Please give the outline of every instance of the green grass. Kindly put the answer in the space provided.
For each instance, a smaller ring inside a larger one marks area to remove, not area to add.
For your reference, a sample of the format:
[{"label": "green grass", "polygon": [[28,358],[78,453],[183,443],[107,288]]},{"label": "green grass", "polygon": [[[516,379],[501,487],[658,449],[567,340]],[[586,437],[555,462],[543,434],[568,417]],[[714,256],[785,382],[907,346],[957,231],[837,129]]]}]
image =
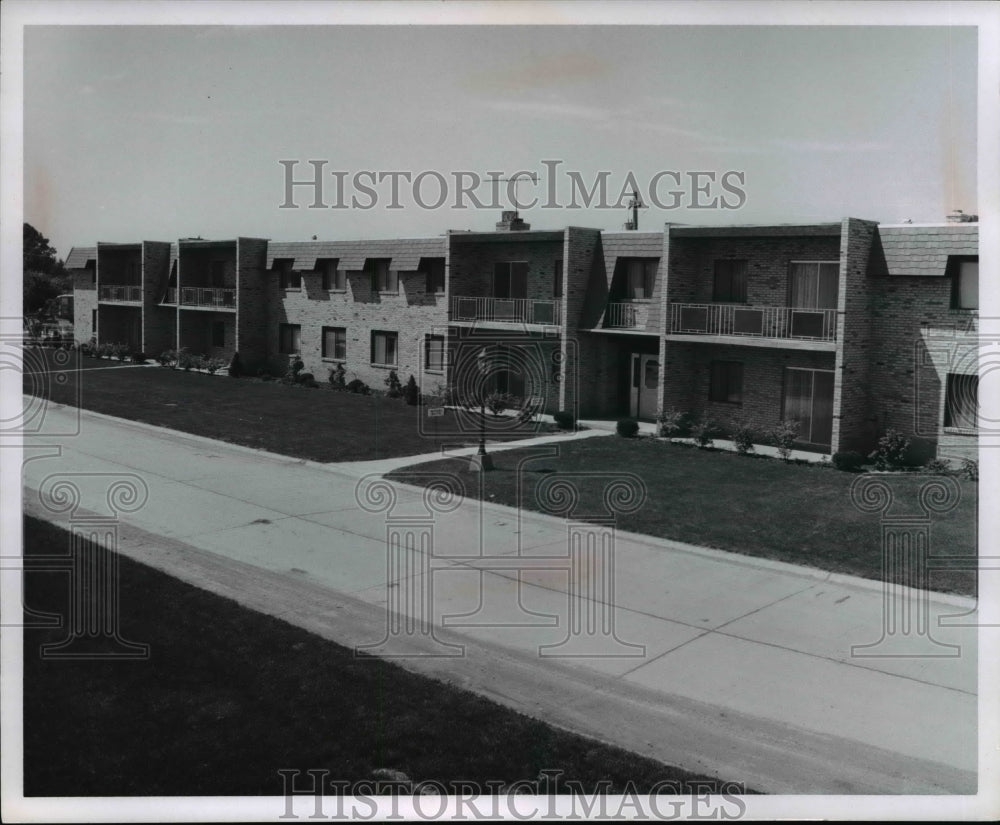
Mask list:
[{"label": "green grass", "polygon": [[[49,370],[64,369],[65,365],[53,365],[51,352],[25,359],[24,391],[64,404],[294,457],[322,462],[371,460],[439,452],[443,446],[462,446],[478,443],[479,414],[448,410],[440,417],[428,417],[426,407],[409,406],[401,399],[336,392],[326,385],[313,389],[250,378],[236,378],[157,367],[97,369],[122,366],[121,362],[70,355],[81,368],[55,374]],[[517,425],[515,419],[486,417],[489,439],[525,438],[552,427],[546,424]]]},{"label": "green grass", "polygon": [[[630,780],[640,792],[659,782],[716,782],[543,724],[471,693],[406,671],[382,659],[354,656],[351,650],[193,587],[124,557],[120,559],[122,637],[151,645],[151,657],[144,661],[42,661],[38,646],[64,638],[59,629],[24,630],[24,777],[27,796],[282,795],[281,769],[328,769],[330,780],[355,781],[370,778],[376,768],[400,769],[415,781],[468,782],[535,780],[542,769],[563,770],[561,780],[576,780],[590,792],[604,779],[619,793]],[[61,573],[25,572],[25,607],[65,615],[68,597],[66,579]],[[67,553],[68,533],[43,521],[25,518],[25,555]]]},{"label": "green grass", "polygon": [[[485,474],[483,493],[489,501],[545,512],[536,497],[537,484],[562,473],[575,487],[580,499],[572,516],[586,520],[607,512],[601,496],[606,480],[597,473],[631,472],[639,476],[647,488],[647,502],[636,512],[618,516],[619,529],[874,579],[882,579],[880,513],[863,512],[851,503],[850,487],[859,476],[819,465],[787,464],[778,460],[719,451],[708,451],[647,438],[629,439],[611,436],[561,444],[558,458],[540,458],[527,463],[518,478],[517,464],[533,454],[530,448],[494,453],[495,471]],[[931,515],[931,554],[937,556],[975,556],[977,544],[977,482],[960,480],[961,501],[950,513]],[[933,477],[914,473],[880,474],[894,496],[890,515],[919,515],[918,490]],[[930,589],[965,594],[976,594],[975,569],[956,569],[969,562],[945,559],[946,568],[930,570]],[[430,472],[448,472],[469,480],[462,461],[448,459],[411,466],[389,474],[390,478],[416,484],[427,483]],[[479,496],[478,476],[465,484],[467,496]]]}]

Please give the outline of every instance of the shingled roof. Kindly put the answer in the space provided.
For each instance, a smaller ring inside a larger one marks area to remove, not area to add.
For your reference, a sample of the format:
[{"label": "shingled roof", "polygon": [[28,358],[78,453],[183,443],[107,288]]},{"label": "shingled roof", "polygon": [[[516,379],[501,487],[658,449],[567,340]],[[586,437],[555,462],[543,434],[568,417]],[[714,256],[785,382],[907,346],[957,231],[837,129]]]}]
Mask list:
[{"label": "shingled roof", "polygon": [[949,256],[978,256],[978,223],[957,223],[934,225],[883,225],[878,228],[889,275],[900,276],[945,276]]},{"label": "shingled roof", "polygon": [[85,269],[88,262],[92,260],[96,261],[97,247],[72,247],[65,261],[65,268],[70,270]]},{"label": "shingled roof", "polygon": [[269,242],[268,246],[266,268],[271,269],[275,259],[293,259],[293,269],[300,271],[314,271],[317,259],[338,259],[338,269],[349,271],[363,270],[367,258],[391,258],[391,269],[399,271],[417,271],[422,257],[445,257],[446,238],[438,238],[352,241]]},{"label": "shingled roof", "polygon": [[613,273],[618,257],[661,258],[663,253],[663,232],[646,232],[628,231],[611,233],[607,232],[602,233],[602,246],[604,255],[606,272]]}]

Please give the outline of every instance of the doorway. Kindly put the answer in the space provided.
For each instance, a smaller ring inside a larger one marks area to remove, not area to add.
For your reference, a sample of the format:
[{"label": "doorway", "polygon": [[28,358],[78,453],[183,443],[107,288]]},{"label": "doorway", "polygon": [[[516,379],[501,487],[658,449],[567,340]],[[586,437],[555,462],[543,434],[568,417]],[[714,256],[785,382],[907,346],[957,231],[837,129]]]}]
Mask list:
[{"label": "doorway", "polygon": [[630,415],[637,418],[650,419],[656,418],[659,392],[659,364],[657,356],[643,353],[631,353],[630,409]]}]

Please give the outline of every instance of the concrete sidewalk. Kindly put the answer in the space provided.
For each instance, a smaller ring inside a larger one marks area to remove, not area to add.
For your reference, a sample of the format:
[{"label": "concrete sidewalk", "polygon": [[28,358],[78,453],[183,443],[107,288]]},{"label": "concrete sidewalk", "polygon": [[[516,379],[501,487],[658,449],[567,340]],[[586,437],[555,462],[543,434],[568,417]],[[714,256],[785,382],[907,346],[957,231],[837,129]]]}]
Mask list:
[{"label": "concrete sidewalk", "polygon": [[[108,479],[132,474],[148,487],[148,499],[137,511],[121,515],[121,551],[160,569],[346,644],[376,645],[386,637],[389,601],[417,615],[425,605],[435,627],[434,638],[418,631],[390,638],[401,665],[481,692],[524,712],[673,764],[778,793],[973,793],[976,786],[976,638],[972,600],[933,598],[927,603],[935,645],[925,638],[920,653],[958,653],[950,658],[852,657],[851,646],[875,643],[883,636],[883,593],[876,583],[621,533],[614,538],[614,611],[598,600],[573,599],[570,594],[611,592],[606,570],[572,568],[567,545],[579,527],[565,521],[467,499],[429,498],[424,490],[381,481],[365,467],[321,467],[83,412],[79,437],[37,439],[61,447],[61,455],[25,462],[25,509],[62,524],[69,517],[44,510],[37,495],[66,473],[81,490],[80,511],[106,512]],[[403,555],[409,568],[388,570],[387,534],[428,542]],[[79,411],[49,408],[46,423],[68,423]],[[937,626],[942,616],[960,616],[948,626]],[[465,474],[456,483],[476,483],[476,476]]]}]

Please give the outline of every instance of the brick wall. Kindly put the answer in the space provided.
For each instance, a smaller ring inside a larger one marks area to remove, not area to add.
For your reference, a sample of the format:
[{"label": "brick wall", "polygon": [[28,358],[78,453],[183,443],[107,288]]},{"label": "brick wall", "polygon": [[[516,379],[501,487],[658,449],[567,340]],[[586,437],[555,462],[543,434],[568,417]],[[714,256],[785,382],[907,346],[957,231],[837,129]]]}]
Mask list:
[{"label": "brick wall", "polygon": [[94,272],[89,269],[75,269],[69,271],[73,282],[74,308],[74,336],[77,343],[85,343],[98,336],[92,320],[93,313],[97,308],[97,290],[93,280]]},{"label": "brick wall", "polygon": [[176,348],[176,309],[172,306],[161,306],[160,302],[164,295],[168,279],[171,256],[169,242],[146,242],[142,244],[143,298],[143,335],[142,350],[150,357],[155,357],[165,350]]},{"label": "brick wall", "polygon": [[235,246],[236,299],[237,311],[235,346],[240,355],[241,362],[246,370],[251,373],[266,364],[271,353],[277,349],[277,342],[271,343],[268,337],[269,323],[269,282],[266,261],[268,243],[265,239],[245,238],[237,238]]},{"label": "brick wall", "polygon": [[[594,269],[598,264],[597,255],[601,248],[601,233],[596,230],[571,227],[566,230],[563,245],[563,321],[561,333],[559,364],[559,408],[570,412],[578,417],[582,407],[587,406],[587,388],[593,386],[593,373],[601,371],[601,354],[590,337],[577,334]],[[587,386],[582,384],[586,375]]]},{"label": "brick wall", "polygon": [[565,255],[563,240],[532,240],[528,237],[512,241],[504,234],[501,241],[463,241],[460,234],[449,236],[451,241],[448,263],[449,296],[491,297],[495,262],[528,262],[527,289],[527,298],[534,300],[553,300],[555,263]]}]

